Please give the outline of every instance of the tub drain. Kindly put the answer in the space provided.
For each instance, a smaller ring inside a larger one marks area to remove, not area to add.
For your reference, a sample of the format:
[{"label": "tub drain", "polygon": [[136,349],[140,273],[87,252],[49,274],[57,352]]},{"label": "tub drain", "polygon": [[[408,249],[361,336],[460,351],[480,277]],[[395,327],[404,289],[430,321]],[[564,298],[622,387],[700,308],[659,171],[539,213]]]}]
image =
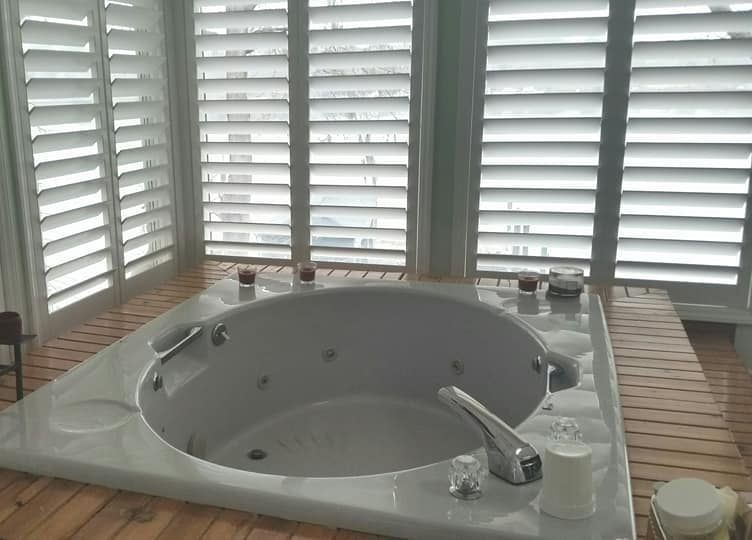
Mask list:
[{"label": "tub drain", "polygon": [[249,459],[254,460],[261,460],[267,457],[267,452],[262,449],[253,449],[249,451],[247,455]]}]

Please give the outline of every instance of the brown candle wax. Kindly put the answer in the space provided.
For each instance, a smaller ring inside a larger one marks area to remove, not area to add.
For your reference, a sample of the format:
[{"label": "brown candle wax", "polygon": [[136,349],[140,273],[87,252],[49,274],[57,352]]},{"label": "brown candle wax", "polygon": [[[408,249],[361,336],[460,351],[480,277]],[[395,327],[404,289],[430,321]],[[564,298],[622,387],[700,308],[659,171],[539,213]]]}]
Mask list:
[{"label": "brown candle wax", "polygon": [[304,263],[299,263],[298,266],[299,278],[301,282],[311,282],[315,280],[315,275],[317,267],[316,263],[310,262],[306,262]]},{"label": "brown candle wax", "polygon": [[256,274],[255,268],[251,267],[238,267],[238,279],[240,284],[245,286],[249,286],[255,284]]},{"label": "brown candle wax", "polygon": [[535,292],[537,290],[540,278],[539,274],[535,272],[520,272],[518,275],[518,287],[520,291],[531,293]]}]

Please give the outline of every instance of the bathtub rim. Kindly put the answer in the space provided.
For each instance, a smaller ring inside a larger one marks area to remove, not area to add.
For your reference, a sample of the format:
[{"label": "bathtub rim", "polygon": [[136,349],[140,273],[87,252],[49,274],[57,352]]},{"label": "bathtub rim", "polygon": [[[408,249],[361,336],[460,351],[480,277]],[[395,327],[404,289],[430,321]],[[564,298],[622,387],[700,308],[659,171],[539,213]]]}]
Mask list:
[{"label": "bathtub rim", "polygon": [[[141,471],[133,475],[130,470],[127,478],[121,476],[116,482],[109,478],[104,479],[87,465],[76,474],[67,475],[68,469],[61,473],[59,467],[76,463],[76,459],[71,456],[45,456],[31,452],[23,456],[9,448],[5,440],[0,446],[0,459],[3,465],[38,473],[70,478],[74,480],[85,481],[122,489],[131,489],[163,496],[192,500],[196,502],[246,510],[258,511],[288,518],[348,527],[354,529],[363,528],[363,520],[374,526],[375,532],[380,532],[375,526],[389,526],[388,530],[381,528],[382,534],[408,535],[403,531],[415,531],[409,527],[418,527],[423,531],[431,531],[441,537],[451,538],[459,529],[454,528],[446,529],[451,523],[438,524],[423,520],[417,516],[402,512],[399,508],[384,512],[374,508],[368,508],[369,518],[346,517],[347,509],[363,511],[363,507],[340,501],[313,501],[303,496],[290,496],[279,491],[272,493],[265,487],[224,485],[227,493],[240,490],[254,499],[252,508],[248,508],[248,503],[237,503],[227,502],[228,495],[194,498],[185,496],[185,488],[195,481],[178,478],[173,486],[156,486],[153,482],[148,489],[138,482],[132,483],[133,479],[155,474],[153,470],[145,472]],[[617,464],[622,466],[620,477],[627,471],[626,450],[623,423],[618,405],[618,393],[615,386],[615,367],[607,330],[603,335],[606,355],[605,359],[609,366],[609,372],[614,384],[609,387],[609,394],[616,395],[615,425],[610,426],[616,430],[617,437],[621,443],[617,449],[623,459],[617,459]],[[92,357],[64,376],[34,393],[21,403],[8,408],[0,414],[0,429],[7,426],[7,419],[20,409],[28,409],[29,401],[39,401],[43,394],[53,392],[56,385],[69,379],[72,374],[82,371],[85,365],[92,365],[94,359],[103,357],[108,348]],[[605,329],[605,317],[598,296],[582,296],[591,309],[589,313],[602,322],[601,328]],[[456,284],[443,284],[414,282],[409,285],[423,288],[470,287],[480,290],[503,290],[498,288]],[[237,288],[237,283],[232,280],[225,280],[171,310],[168,314],[186,308],[199,297],[212,296],[218,286],[228,282]],[[631,489],[627,475],[625,487],[627,494],[626,505],[620,509],[620,513],[627,510],[632,534],[634,533],[634,516],[632,510]],[[367,286],[364,279],[356,281],[339,278],[334,280],[328,279],[332,286]],[[481,537],[490,530],[485,528],[475,529],[471,520],[469,529],[460,529],[469,537]],[[152,321],[131,335],[154,328],[160,328],[158,323],[166,314]],[[310,515],[312,505],[320,509],[322,513],[336,518],[325,519]],[[316,482],[339,482],[342,477],[333,478],[315,478]],[[157,435],[154,439],[173,451],[176,450]],[[266,475],[230,469],[244,475],[259,477]],[[204,313],[205,318],[213,316],[217,309],[216,305]],[[578,538],[578,536],[567,536],[564,530],[556,530],[560,538]],[[356,479],[381,480],[384,474],[373,477],[355,477]],[[403,287],[407,284],[400,282],[389,282],[389,287]],[[422,466],[418,472],[422,473],[439,465]],[[531,538],[522,532],[518,535],[513,535],[509,538]],[[279,511],[278,503],[289,507],[289,511]],[[107,465],[99,464],[100,472],[107,472]],[[205,461],[215,468],[228,468]],[[123,343],[127,341],[132,343],[134,339],[124,338]],[[131,427],[134,422],[129,422],[123,428]],[[418,473],[414,470],[408,470],[407,474]],[[290,277],[285,277],[280,282],[289,281]],[[385,286],[384,282],[375,281],[378,285]],[[192,460],[200,461],[195,458],[187,457]],[[352,477],[344,477],[349,481]],[[441,501],[445,501],[442,493]],[[406,525],[406,517],[410,524]],[[614,406],[613,402],[607,405]]]}]

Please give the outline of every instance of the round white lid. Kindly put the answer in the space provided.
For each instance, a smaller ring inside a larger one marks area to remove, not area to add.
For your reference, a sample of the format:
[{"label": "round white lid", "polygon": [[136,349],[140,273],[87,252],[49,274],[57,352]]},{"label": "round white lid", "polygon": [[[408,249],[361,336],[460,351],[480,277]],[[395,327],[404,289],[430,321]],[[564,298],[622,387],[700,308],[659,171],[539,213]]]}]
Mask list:
[{"label": "round white lid", "polygon": [[662,523],[670,534],[699,534],[712,532],[722,520],[722,507],[720,498],[715,488],[705,480],[687,478],[673,480],[661,487],[656,495],[656,506]]}]

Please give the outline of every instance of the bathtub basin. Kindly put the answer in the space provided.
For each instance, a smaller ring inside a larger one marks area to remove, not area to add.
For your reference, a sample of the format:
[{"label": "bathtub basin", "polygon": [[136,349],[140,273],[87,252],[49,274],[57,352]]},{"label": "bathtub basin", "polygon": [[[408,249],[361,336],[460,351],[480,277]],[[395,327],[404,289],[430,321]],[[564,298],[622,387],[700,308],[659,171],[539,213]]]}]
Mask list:
[{"label": "bathtub basin", "polygon": [[[239,289],[236,282],[227,279],[170,311],[0,414],[0,466],[304,521],[408,538],[549,538],[554,539],[633,538],[634,530],[624,439],[612,354],[599,299],[594,296],[555,301],[539,297],[518,297],[516,291],[460,285],[328,279],[306,288],[280,277],[260,277],[255,289]],[[562,521],[539,512],[540,481],[515,486],[489,475],[479,501],[460,501],[448,494],[448,463],[455,455],[471,453],[484,463],[485,455],[478,434],[436,400],[438,388],[457,385],[496,413],[543,453],[548,429],[555,416],[574,416],[592,450],[597,513],[582,521]],[[168,349],[197,327],[202,330],[194,341],[163,363],[155,352]],[[230,339],[213,339],[213,330],[221,323]]]}]

